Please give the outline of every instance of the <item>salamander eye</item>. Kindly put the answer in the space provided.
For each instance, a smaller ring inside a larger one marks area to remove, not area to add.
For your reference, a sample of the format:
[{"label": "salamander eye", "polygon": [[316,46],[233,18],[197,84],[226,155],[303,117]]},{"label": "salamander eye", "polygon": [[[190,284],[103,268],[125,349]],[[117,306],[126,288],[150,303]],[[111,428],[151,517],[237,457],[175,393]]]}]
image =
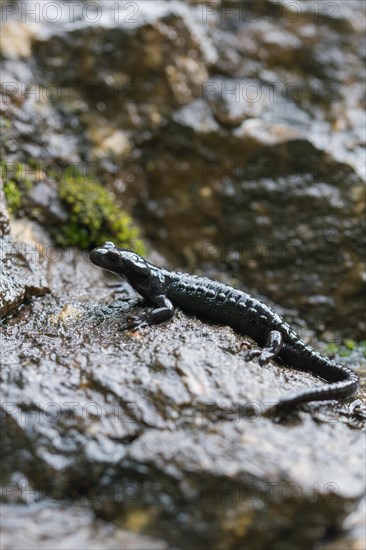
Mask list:
[{"label": "salamander eye", "polygon": [[118,262],[120,257],[119,253],[115,250],[111,250],[113,249],[106,251],[106,257],[109,262],[114,263]]}]

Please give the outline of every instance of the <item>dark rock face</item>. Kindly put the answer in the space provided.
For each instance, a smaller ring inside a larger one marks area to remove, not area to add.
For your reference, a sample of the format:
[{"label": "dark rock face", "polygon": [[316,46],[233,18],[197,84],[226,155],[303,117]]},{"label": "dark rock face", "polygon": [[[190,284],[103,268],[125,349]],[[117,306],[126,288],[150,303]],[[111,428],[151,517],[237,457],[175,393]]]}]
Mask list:
[{"label": "dark rock face", "polygon": [[9,216],[7,211],[5,198],[2,186],[2,181],[0,181],[1,184],[0,189],[0,238],[2,238],[8,234],[10,230],[9,225]]},{"label": "dark rock face", "polygon": [[[364,331],[361,297],[364,291],[361,259],[364,254],[364,115],[362,93],[364,66],[359,52],[364,20],[363,6],[358,2],[319,4],[262,2],[231,6],[224,3],[193,3],[190,7],[179,2],[134,3],[136,13],[118,12],[112,2],[103,2],[93,24],[83,6],[75,6],[72,18],[65,6],[57,23],[48,26],[44,18],[38,27],[24,30],[17,50],[33,57],[33,71],[7,45],[4,65],[8,92],[4,114],[13,121],[4,155],[10,162],[20,154],[38,159],[41,164],[71,162],[86,170],[92,162],[104,180],[134,212],[148,235],[174,265],[185,263],[191,270],[203,264],[235,270],[248,289],[259,291],[276,302],[298,311],[317,331],[334,330],[353,337]],[[48,223],[41,199],[39,207],[43,223]]]},{"label": "dark rock face", "polygon": [[[304,2],[209,3],[157,2],[130,3],[138,12],[116,11],[116,2],[101,2],[101,18],[93,24],[80,2],[71,20],[65,2],[59,22],[34,25],[11,18],[4,24],[4,138],[1,152],[12,173],[19,162],[34,170],[29,200],[33,215],[44,227],[62,224],[66,216],[58,201],[53,173],[72,164],[85,171],[92,165],[101,180],[118,195],[139,220],[151,242],[175,267],[179,265],[229,278],[227,268],[238,274],[237,282],[301,314],[317,332],[327,329],[357,338],[363,327],[362,261],[364,250],[362,211],[364,116],[362,101],[363,66],[359,48],[364,16],[362,2],[320,4]],[[8,214],[2,208],[0,218],[2,257],[0,311],[2,318],[2,485],[5,503],[5,547],[56,548],[59,532],[60,548],[159,548],[275,549],[362,547],[360,511],[366,484],[364,469],[364,395],[343,404],[312,404],[279,425],[255,413],[281,396],[323,382],[273,363],[265,369],[243,358],[250,343],[227,327],[214,326],[178,312],[171,322],[136,333],[121,331],[126,315],[142,306],[125,283],[118,289],[77,250],[56,250],[39,225],[12,219],[10,236]],[[365,360],[353,354],[346,361],[363,375]]]},{"label": "dark rock face", "polygon": [[39,296],[49,292],[49,287],[45,277],[44,267],[42,267],[42,250],[34,244],[23,242],[13,243],[9,237],[0,238],[0,268],[1,272],[0,293],[0,318],[3,318],[13,311],[25,301],[34,296]]},{"label": "dark rock face", "polygon": [[18,505],[2,505],[2,512],[3,529],[2,534],[2,549],[9,550],[15,547],[33,550],[39,549],[43,550],[65,548],[86,548],[94,550],[102,548],[109,550],[120,548],[127,550],[140,550],[145,547],[154,550],[167,550],[167,546],[164,542],[148,537],[140,536],[115,528],[100,521],[96,522],[90,512],[83,506],[58,505],[50,499],[47,503],[34,503],[30,506]]},{"label": "dark rock face", "polygon": [[227,327],[214,326],[178,312],[171,322],[136,333],[120,331],[128,313],[141,307],[126,284],[116,294],[105,285],[109,281],[77,251],[59,253],[49,250],[48,275],[52,291],[51,295],[35,298],[4,324],[3,331],[4,352],[3,385],[2,473],[6,499],[14,504],[24,502],[31,506],[27,514],[36,521],[29,494],[43,501],[81,500],[99,516],[133,531],[158,537],[179,548],[201,547],[224,548],[284,548],[284,527],[288,549],[300,544],[312,545],[340,526],[351,510],[355,509],[365,487],[363,438],[347,405],[314,405],[284,424],[277,424],[254,413],[286,393],[323,383],[311,376],[274,365],[263,370],[257,363],[245,363],[242,337]]}]

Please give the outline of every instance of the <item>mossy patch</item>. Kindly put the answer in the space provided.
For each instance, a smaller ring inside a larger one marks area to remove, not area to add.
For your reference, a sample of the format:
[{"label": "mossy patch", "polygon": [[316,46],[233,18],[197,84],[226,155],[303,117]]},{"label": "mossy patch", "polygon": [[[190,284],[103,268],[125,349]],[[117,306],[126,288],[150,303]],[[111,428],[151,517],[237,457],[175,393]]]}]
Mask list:
[{"label": "mossy patch", "polygon": [[69,221],[58,229],[54,237],[57,244],[64,246],[77,246],[81,248],[89,248],[108,240],[113,240],[117,246],[127,247],[135,250],[141,254],[144,254],[144,247],[139,235],[138,229],[134,226],[130,215],[118,205],[116,197],[99,183],[69,169],[59,181],[58,192],[61,199],[70,214]]},{"label": "mossy patch", "polygon": [[347,339],[341,344],[331,343],[327,345],[324,349],[324,353],[332,357],[336,356],[343,357],[348,357],[353,354],[366,358],[366,341],[357,342],[351,339]]},{"label": "mossy patch", "polygon": [[[48,171],[47,176],[58,181],[58,194],[60,199],[69,213],[69,220],[65,223],[49,229],[56,243],[61,246],[75,246],[87,249],[109,240],[113,240],[117,246],[128,247],[144,255],[145,249],[138,230],[129,214],[120,207],[116,197],[94,178],[90,177],[84,177],[72,167],[63,171],[62,175]],[[30,191],[34,184],[33,180],[41,173],[39,163],[30,158],[28,162],[13,164],[2,162],[0,166],[2,179],[4,183],[3,187],[9,213],[14,216],[18,214],[27,215],[38,220],[37,209],[31,206],[28,199]]]},{"label": "mossy patch", "polygon": [[23,209],[26,205],[27,195],[33,185],[32,181],[28,176],[30,171],[27,163],[18,163],[15,165],[3,161],[0,166],[1,170],[1,175],[3,182],[3,188],[8,209],[11,215],[15,215]]},{"label": "mossy patch", "polygon": [[3,117],[5,118],[2,119],[1,128],[4,129],[10,129],[12,125],[11,119]]},{"label": "mossy patch", "polygon": [[12,215],[19,211],[22,206],[22,195],[20,190],[16,182],[12,180],[4,181],[4,186],[3,188],[7,204],[8,211]]}]

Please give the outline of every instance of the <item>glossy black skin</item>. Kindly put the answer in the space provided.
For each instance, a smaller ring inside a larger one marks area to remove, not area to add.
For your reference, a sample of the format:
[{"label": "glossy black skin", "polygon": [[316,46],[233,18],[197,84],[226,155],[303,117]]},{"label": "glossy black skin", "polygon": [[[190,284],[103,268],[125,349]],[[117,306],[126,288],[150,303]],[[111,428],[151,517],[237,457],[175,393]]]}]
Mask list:
[{"label": "glossy black skin", "polygon": [[127,278],[130,284],[154,309],[139,317],[130,317],[125,329],[135,329],[162,322],[172,317],[176,306],[201,318],[228,325],[240,333],[247,335],[254,339],[264,349],[249,351],[248,359],[258,356],[259,364],[266,365],[271,358],[278,357],[288,366],[315,374],[331,384],[319,387],[283,399],[271,408],[271,412],[281,413],[289,410],[301,403],[345,398],[353,395],[359,390],[359,378],[355,372],[321,355],[306,344],[291,327],[273,310],[262,302],[243,292],[221,283],[205,278],[162,269],[148,262],[132,251],[117,248],[113,243],[109,242],[91,251],[90,258],[94,264]]}]

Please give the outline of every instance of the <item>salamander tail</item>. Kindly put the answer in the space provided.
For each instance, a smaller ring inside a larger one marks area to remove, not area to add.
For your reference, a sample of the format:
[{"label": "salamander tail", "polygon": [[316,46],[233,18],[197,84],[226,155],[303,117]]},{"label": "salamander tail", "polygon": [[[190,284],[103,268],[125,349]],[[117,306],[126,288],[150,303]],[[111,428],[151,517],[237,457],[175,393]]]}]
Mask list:
[{"label": "salamander tail", "polygon": [[322,387],[318,387],[314,389],[306,391],[284,398],[274,405],[265,410],[262,416],[273,419],[285,416],[289,412],[295,409],[298,405],[314,401],[338,400],[350,397],[358,392],[360,385],[360,380],[358,376],[353,370],[333,362],[332,368],[339,373],[339,381],[331,383]]}]

